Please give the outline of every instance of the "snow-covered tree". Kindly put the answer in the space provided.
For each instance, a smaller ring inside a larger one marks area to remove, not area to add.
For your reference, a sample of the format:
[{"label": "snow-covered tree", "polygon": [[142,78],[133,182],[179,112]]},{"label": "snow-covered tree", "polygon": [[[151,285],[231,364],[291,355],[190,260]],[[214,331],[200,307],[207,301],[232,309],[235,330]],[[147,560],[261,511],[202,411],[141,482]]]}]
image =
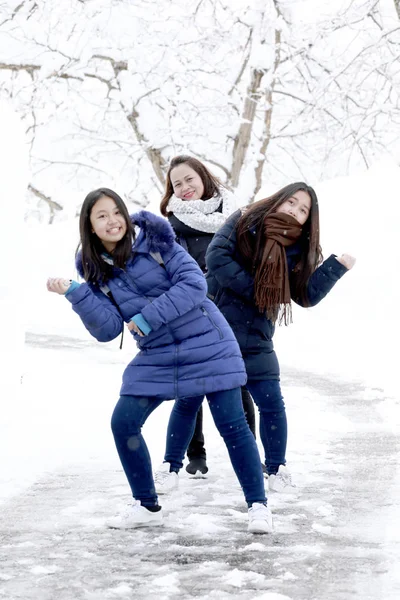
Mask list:
[{"label": "snow-covered tree", "polygon": [[226,183],[236,189],[243,202],[251,201],[266,181],[278,185],[301,178],[314,182],[322,177],[338,175],[362,164],[369,165],[378,154],[399,152],[400,127],[399,76],[400,25],[398,0],[355,0],[346,3],[309,0],[109,0],[48,0],[44,3],[27,0],[0,4],[0,94],[11,97],[24,120],[30,141],[33,176],[30,186],[30,214],[45,209],[50,220],[63,208],[74,213],[87,191],[104,184],[117,189],[130,201],[142,206],[161,196],[168,160],[177,153],[190,153],[204,160]]}]

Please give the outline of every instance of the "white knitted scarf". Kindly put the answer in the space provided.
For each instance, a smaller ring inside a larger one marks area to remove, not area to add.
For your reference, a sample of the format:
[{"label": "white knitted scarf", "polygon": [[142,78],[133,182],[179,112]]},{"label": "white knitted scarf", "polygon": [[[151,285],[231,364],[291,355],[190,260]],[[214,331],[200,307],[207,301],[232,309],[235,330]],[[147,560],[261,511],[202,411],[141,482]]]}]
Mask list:
[{"label": "white knitted scarf", "polygon": [[[226,220],[236,209],[236,204],[234,195],[224,187],[220,187],[218,195],[206,200],[183,200],[178,198],[172,194],[166,209],[172,213],[182,222],[193,229],[207,233],[214,233],[224,224]],[[220,206],[222,201],[222,212],[216,212]]]}]

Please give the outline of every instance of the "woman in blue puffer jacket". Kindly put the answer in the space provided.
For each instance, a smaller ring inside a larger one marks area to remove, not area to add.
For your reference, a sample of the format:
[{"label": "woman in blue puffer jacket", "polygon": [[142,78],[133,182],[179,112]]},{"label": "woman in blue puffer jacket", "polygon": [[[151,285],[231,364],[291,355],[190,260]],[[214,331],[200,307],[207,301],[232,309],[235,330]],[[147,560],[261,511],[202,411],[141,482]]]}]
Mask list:
[{"label": "woman in blue puffer jacket", "polygon": [[240,387],[246,383],[246,373],[238,345],[232,331],[216,306],[206,297],[207,285],[200,268],[184,249],[174,241],[174,233],[167,221],[144,210],[130,218],[123,200],[112,190],[102,188],[88,194],[81,209],[80,224],[81,251],[77,257],[77,268],[87,282],[82,284],[59,278],[47,280],[48,291],[65,295],[89,332],[99,341],[108,342],[121,334],[125,321],[137,342],[139,352],[124,371],[120,396],[112,417],[112,429],[118,453],[135,501],[125,514],[109,521],[109,527],[128,528],[162,524],[162,512],[155,489],[149,453],[141,433],[142,426],[154,409],[167,399],[177,399],[168,428],[168,438],[172,440],[166,460],[175,474],[182,467],[184,454],[193,433],[198,409],[205,394],[217,427],[226,444],[234,469],[241,485],[249,508],[249,532],[268,533],[272,527],[272,517],[266,502],[261,464],[254,438],[245,419],[241,399]]}]

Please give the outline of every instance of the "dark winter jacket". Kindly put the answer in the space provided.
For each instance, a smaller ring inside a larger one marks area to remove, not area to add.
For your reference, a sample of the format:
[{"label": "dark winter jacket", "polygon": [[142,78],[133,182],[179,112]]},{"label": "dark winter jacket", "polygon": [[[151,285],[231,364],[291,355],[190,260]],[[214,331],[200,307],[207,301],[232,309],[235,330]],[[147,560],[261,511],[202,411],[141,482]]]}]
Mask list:
[{"label": "dark winter jacket", "polygon": [[[254,278],[243,265],[243,261],[237,247],[236,226],[242,211],[236,211],[215,235],[207,251],[206,258],[208,271],[207,278],[209,294],[221,311],[234,331],[244,358],[249,380],[279,379],[279,365],[273,346],[274,324],[256,307],[254,299]],[[310,277],[307,290],[310,306],[314,306],[322,300],[347,270],[332,254]],[[286,248],[289,276],[300,258],[298,245]],[[292,298],[298,303],[298,299]]]},{"label": "dark winter jacket", "polygon": [[[113,268],[113,274],[107,284],[123,316],[97,285],[84,283],[66,296],[88,330],[97,340],[106,342],[119,336],[125,323],[139,313],[151,327],[150,333],[143,338],[132,332],[140,351],[124,371],[121,394],[169,399],[195,396],[237,387],[245,383],[246,377],[244,365],[237,342],[228,324],[214,304],[206,297],[207,287],[205,279],[197,264],[181,246],[174,241],[175,237],[173,230],[166,220],[146,211],[141,212],[132,216],[132,222],[141,229],[134,244],[132,256],[124,270]],[[164,265],[160,265],[149,253],[161,253]],[[82,264],[77,260],[77,267],[82,275]]]},{"label": "dark winter jacket", "polygon": [[204,273],[206,269],[205,255],[208,247],[215,233],[206,233],[192,228],[187,225],[178,219],[174,214],[170,214],[168,217],[170,223],[177,237],[178,243],[183,246],[196,261]]}]

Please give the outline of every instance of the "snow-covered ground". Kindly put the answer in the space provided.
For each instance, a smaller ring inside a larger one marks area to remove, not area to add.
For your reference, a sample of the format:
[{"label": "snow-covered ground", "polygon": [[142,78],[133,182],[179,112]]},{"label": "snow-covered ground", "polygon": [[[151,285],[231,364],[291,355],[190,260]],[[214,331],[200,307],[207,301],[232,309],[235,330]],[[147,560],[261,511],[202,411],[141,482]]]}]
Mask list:
[{"label": "snow-covered ground", "polygon": [[[285,366],[283,379],[290,429],[288,456],[298,487],[293,495],[270,495],[269,500],[273,512],[275,532],[268,537],[247,534],[247,511],[225,449],[211,421],[209,410],[205,409],[206,444],[210,469],[208,479],[195,480],[182,473],[179,491],[161,500],[167,517],[163,529],[123,532],[105,529],[106,518],[124,508],[129,499],[128,487],[116,456],[109,427],[110,415],[118,394],[120,375],[127,357],[116,345],[100,347],[95,342],[54,334],[29,334],[27,338],[23,396],[3,417],[1,447],[6,456],[2,461],[2,504],[0,514],[0,597],[9,600],[104,600],[116,598],[211,599],[282,600],[376,600],[398,600],[400,589],[398,566],[400,553],[398,437],[385,413],[389,400],[382,390],[336,377],[328,377]],[[166,424],[171,404],[165,402],[148,420],[143,430],[155,465],[162,460]]]},{"label": "snow-covered ground", "polygon": [[[104,529],[104,520],[128,501],[128,490],[113,445],[109,422],[118,394],[123,369],[136,349],[128,335],[120,351],[119,340],[103,345],[90,338],[66,300],[45,290],[47,276],[74,277],[73,256],[78,239],[78,222],[67,221],[48,226],[28,224],[24,232],[26,251],[23,285],[27,299],[21,321],[26,329],[26,345],[20,360],[22,383],[17,397],[2,387],[0,434],[0,534],[1,538],[0,597],[11,599],[103,600],[109,598],[240,598],[263,600],[346,600],[350,598],[391,600],[400,597],[400,583],[397,567],[400,557],[400,483],[399,460],[400,405],[397,372],[399,325],[398,231],[400,168],[386,163],[356,178],[331,181],[316,186],[320,200],[323,254],[348,252],[357,255],[357,264],[317,308],[295,310],[293,326],[277,329],[275,340],[282,367],[282,380],[289,421],[289,465],[299,486],[294,497],[272,496],[270,501],[275,517],[275,534],[255,538],[246,533],[246,509],[224,447],[205,409],[205,431],[210,473],[208,480],[193,480],[182,474],[181,491],[163,502],[168,520],[163,532],[111,532]],[[144,430],[155,466],[162,460],[166,425],[172,403],[164,403],[147,421]],[[3,338],[2,349],[7,359],[7,338]]]}]

